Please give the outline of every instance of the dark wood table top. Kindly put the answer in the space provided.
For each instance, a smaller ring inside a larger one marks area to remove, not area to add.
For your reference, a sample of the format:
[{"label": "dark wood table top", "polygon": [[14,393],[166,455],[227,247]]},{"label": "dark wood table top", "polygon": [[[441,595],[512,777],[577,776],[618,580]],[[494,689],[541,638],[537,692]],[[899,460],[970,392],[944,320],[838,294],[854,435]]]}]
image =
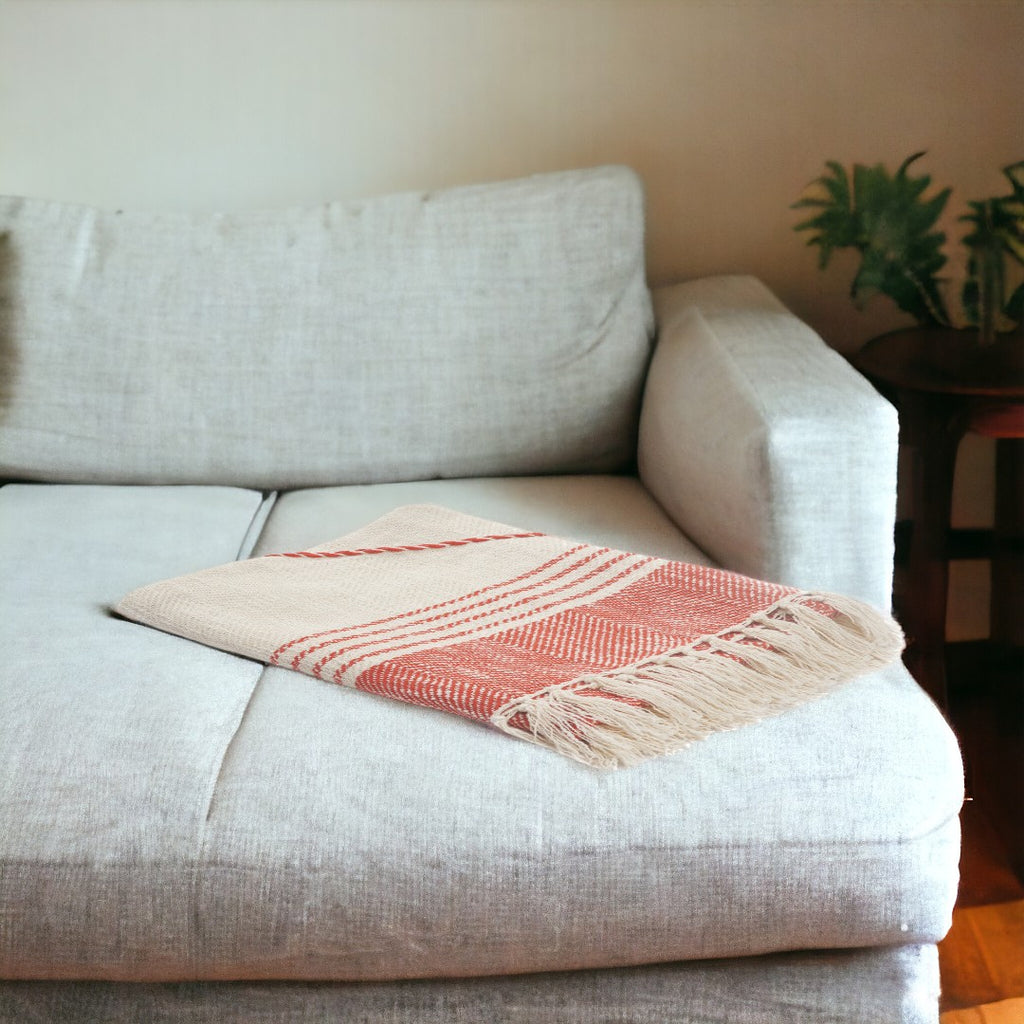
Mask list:
[{"label": "dark wood table top", "polygon": [[868,342],[851,360],[856,368],[866,375],[895,387],[909,390],[970,396],[985,396],[1009,400],[1024,399],[1024,329],[1001,335],[989,346],[979,346],[975,331],[944,328],[908,328],[887,333]]}]

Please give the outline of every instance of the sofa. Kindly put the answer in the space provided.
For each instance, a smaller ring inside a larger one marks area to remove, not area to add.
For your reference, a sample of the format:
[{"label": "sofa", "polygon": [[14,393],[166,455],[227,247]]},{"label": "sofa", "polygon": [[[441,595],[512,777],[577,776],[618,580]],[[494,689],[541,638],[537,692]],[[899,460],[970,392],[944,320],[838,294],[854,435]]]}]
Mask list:
[{"label": "sofa", "polygon": [[948,928],[957,889],[963,766],[943,716],[897,661],[813,701],[616,772],[590,768],[477,723],[266,665],[131,622],[111,610],[134,587],[235,560],[316,546],[404,505],[428,503],[532,530],[854,597],[885,611],[890,607],[897,445],[894,409],[752,276],[717,276],[649,290],[645,278],[643,185],[626,167],[599,167],[510,181],[294,209],[215,214],[105,210],[21,196],[0,200],[0,537],[3,661],[0,674],[0,1020],[7,1022],[528,1022],[936,1024],[939,987],[936,945]]}]

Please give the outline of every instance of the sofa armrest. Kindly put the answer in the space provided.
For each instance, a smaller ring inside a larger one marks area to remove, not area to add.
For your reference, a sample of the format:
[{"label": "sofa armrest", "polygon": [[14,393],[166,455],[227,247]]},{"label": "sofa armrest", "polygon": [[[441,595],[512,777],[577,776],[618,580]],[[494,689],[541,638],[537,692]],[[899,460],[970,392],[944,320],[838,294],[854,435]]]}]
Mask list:
[{"label": "sofa armrest", "polygon": [[648,376],[640,423],[639,468],[642,481],[680,528],[723,566],[745,574],[803,587],[848,593],[887,610],[891,603],[898,437],[897,412],[846,361],[784,307],[760,281],[749,277],[716,277],[655,291],[659,338]]}]

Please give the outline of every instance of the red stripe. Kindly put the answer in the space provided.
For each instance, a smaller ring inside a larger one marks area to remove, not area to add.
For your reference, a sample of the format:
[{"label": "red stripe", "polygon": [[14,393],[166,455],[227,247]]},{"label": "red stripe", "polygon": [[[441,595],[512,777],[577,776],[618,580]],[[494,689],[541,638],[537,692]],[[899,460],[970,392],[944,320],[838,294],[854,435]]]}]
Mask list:
[{"label": "red stripe", "polygon": [[[586,548],[586,544],[579,544],[550,559],[541,565],[530,569],[511,579],[503,580],[471,592],[435,604],[352,626],[336,628],[302,636],[287,642],[274,651],[269,660],[275,665],[284,653],[299,644],[331,635],[333,640],[303,651],[293,659],[292,667],[297,669],[299,662],[311,653],[333,642],[339,642],[343,639],[358,639],[388,631],[374,628],[407,619],[412,620],[407,625],[412,626],[435,621],[450,612],[423,618],[417,618],[447,607],[471,600],[496,589],[502,589],[502,593],[492,600],[499,600],[509,593],[521,593],[524,588],[507,592],[503,589],[537,575]],[[354,630],[366,631],[348,637],[339,636]],[[550,578],[556,579],[565,572],[570,571],[571,567]]]},{"label": "red stripe", "polygon": [[[648,558],[625,569],[612,579],[596,585],[588,591],[577,593],[552,601],[545,605],[509,616],[486,627],[470,628],[457,633],[446,634],[444,640],[446,644],[452,640],[473,634],[483,628],[494,628],[523,619],[535,614],[546,612],[572,601],[579,600],[597,593],[636,572],[655,559]],[[350,668],[369,657],[374,656],[372,652],[360,656],[335,671],[332,676],[333,681],[340,682],[342,675]],[[319,679],[323,664],[346,652],[343,649],[321,660],[314,668],[314,673]],[[411,643],[403,644],[389,650],[388,653],[416,646],[424,641],[420,640]],[[595,570],[583,579],[597,575],[605,569]],[[628,554],[621,554],[614,562],[630,557]],[[525,598],[509,607],[525,603]]]},{"label": "red stripe", "polygon": [[500,540],[521,539],[542,536],[538,531],[503,535],[493,535],[455,539],[436,542],[426,542],[414,545],[384,546],[373,548],[354,549],[334,551],[306,551],[271,553],[263,557],[305,558],[312,559],[352,557],[400,552],[434,550]]},{"label": "red stripe", "polygon": [[[596,574],[604,571],[607,566],[630,556],[620,552],[612,562],[605,562],[597,569],[593,569],[575,581],[552,588],[552,584],[611,552],[608,548],[589,548],[584,544],[565,554],[583,550],[589,551],[584,557],[576,560],[550,576],[534,580],[519,588],[502,589],[494,596],[478,602],[458,607],[448,612],[405,624],[405,632],[392,636],[392,643],[410,636],[423,637],[438,633],[445,635],[453,629],[497,612],[503,612],[542,597],[546,597],[591,578]],[[292,662],[292,668],[298,668],[297,661],[308,654],[339,643],[347,644],[321,660],[312,668],[312,674],[320,677],[320,671],[327,662],[350,651],[355,642],[392,632],[387,628],[360,634],[333,638],[310,649]],[[480,612],[476,610],[499,602],[499,607]],[[538,575],[536,570],[522,575],[519,580]],[[513,595],[525,595],[513,602],[509,602]],[[484,589],[492,590],[505,584],[496,584]],[[409,644],[402,644],[393,649],[406,648]],[[466,599],[460,598],[453,603],[457,604]],[[424,629],[414,629],[422,626],[429,627]],[[438,625],[442,619],[450,619]]]},{"label": "red stripe", "polygon": [[[719,637],[771,651],[770,638],[744,637],[727,629],[794,590],[700,567],[671,562],[613,594],[581,606],[562,609],[552,615],[482,637],[470,637],[460,642],[411,651],[362,670],[356,684],[360,689],[452,711],[485,721],[507,701],[555,685],[646,662],[664,652],[681,649],[703,636]],[[695,642],[694,650],[713,650],[716,655],[742,663],[741,654],[716,650],[712,641]],[[623,697],[607,698],[639,703]]]}]

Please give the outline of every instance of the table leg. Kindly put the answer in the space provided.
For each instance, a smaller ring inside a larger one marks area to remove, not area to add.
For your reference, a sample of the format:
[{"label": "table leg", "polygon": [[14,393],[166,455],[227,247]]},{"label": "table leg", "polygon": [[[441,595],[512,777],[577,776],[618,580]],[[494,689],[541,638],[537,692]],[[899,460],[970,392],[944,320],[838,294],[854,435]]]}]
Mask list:
[{"label": "table leg", "polygon": [[1024,648],[1024,537],[1024,438],[1018,436],[997,440],[996,481],[996,499],[992,564],[991,641],[999,648],[1011,650]]},{"label": "table leg", "polygon": [[947,692],[945,654],[945,632],[949,573],[948,564],[948,537],[951,514],[953,481],[957,451],[968,422],[960,403],[947,401],[940,395],[913,394],[902,396],[901,412],[908,427],[908,441],[914,448],[912,491],[912,510],[913,523],[906,583],[906,601],[902,616],[908,644],[904,661],[918,682],[944,711],[947,707]]}]

